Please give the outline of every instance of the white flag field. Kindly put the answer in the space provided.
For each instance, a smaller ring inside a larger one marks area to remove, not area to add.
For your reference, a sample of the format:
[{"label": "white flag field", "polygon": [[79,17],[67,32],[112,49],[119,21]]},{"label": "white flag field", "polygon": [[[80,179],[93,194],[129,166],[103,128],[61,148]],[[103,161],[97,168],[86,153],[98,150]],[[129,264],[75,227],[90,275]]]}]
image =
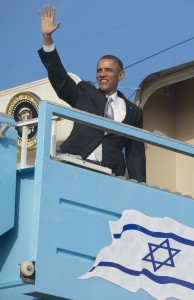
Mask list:
[{"label": "white flag field", "polygon": [[121,219],[117,221],[110,221],[109,224],[112,237],[112,243],[104,248],[100,251],[91,270],[79,278],[86,279],[93,277],[101,277],[111,282],[132,292],[136,292],[141,288],[148,292],[150,295],[159,300],[163,300],[171,297],[187,300],[194,299],[194,229],[184,225],[170,218],[149,217],[138,211],[132,210],[125,210],[122,215]]}]

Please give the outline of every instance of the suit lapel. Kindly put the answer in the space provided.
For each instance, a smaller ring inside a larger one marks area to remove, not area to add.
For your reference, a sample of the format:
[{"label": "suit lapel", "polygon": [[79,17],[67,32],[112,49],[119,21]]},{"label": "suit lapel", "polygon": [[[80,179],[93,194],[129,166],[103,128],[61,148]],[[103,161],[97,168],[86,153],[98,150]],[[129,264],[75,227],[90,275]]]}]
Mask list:
[{"label": "suit lapel", "polygon": [[100,116],[104,116],[104,109],[107,101],[105,93],[99,90],[98,91],[98,98],[97,102],[98,110]]},{"label": "suit lapel", "polygon": [[126,106],[126,115],[123,121],[121,122],[129,125],[132,125],[133,121],[132,122],[133,118],[133,115],[134,111],[133,106],[132,106],[130,101],[126,99],[126,98],[119,90],[118,92],[118,96],[122,98],[125,102]]}]

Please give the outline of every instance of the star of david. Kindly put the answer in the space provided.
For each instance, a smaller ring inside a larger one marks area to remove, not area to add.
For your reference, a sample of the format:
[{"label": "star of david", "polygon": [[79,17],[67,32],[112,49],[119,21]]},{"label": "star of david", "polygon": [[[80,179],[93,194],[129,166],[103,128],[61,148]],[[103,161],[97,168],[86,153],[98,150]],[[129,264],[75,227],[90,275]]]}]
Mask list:
[{"label": "star of david", "polygon": [[149,251],[149,252],[142,260],[152,263],[154,271],[155,272],[163,266],[174,267],[175,267],[173,257],[177,255],[181,250],[173,248],[170,247],[170,244],[168,238],[158,245],[156,244],[148,243]]}]

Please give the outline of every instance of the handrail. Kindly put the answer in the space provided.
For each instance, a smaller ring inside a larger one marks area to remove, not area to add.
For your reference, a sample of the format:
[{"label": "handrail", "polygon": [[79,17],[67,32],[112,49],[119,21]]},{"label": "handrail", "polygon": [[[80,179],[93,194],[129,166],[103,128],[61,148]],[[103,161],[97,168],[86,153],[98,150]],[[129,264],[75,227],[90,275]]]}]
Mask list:
[{"label": "handrail", "polygon": [[[38,118],[35,118],[26,120],[22,121],[18,121],[16,124],[16,127],[22,127],[22,142],[21,146],[20,163],[20,168],[22,169],[26,168],[27,162],[27,149],[28,131],[28,126],[30,126],[38,124]],[[52,130],[51,143],[51,147],[50,151],[52,156],[54,156],[56,153],[56,143],[57,125],[56,127],[57,121],[59,121],[61,119],[53,115],[52,120]]]},{"label": "handrail", "polygon": [[46,107],[50,107],[50,109],[53,113],[56,116],[68,119],[69,120],[79,122],[77,123],[88,125],[93,127],[129,138],[137,140],[163,148],[179,153],[193,157],[194,157],[194,145],[187,143],[174,139],[156,134],[139,128],[122,123],[118,122],[88,113],[75,109],[67,107],[63,107],[59,105],[55,106],[54,104],[45,101]]},{"label": "handrail", "polygon": [[[88,113],[72,108],[66,107],[59,105],[54,104],[48,101],[41,101],[39,106],[42,106],[42,110],[48,110],[52,117],[52,130],[51,134],[50,155],[55,156],[56,152],[56,125],[58,121],[62,119],[66,119],[83,124],[87,125],[129,138],[135,139],[152,145],[166,149],[189,156],[194,157],[194,146],[190,144],[174,139],[156,134],[142,129],[121,123]],[[27,146],[27,136],[28,134],[27,127],[34,124],[38,124],[38,118],[34,118],[36,119],[31,119],[17,122],[16,127],[23,127],[22,132],[22,138],[21,159],[20,168],[26,168]],[[41,112],[39,117],[41,120]]]}]

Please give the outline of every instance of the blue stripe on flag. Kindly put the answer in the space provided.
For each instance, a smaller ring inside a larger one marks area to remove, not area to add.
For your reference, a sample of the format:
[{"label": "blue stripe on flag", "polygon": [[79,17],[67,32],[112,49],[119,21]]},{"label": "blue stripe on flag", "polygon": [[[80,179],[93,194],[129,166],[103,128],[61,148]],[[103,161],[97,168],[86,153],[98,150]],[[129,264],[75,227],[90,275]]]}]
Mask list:
[{"label": "blue stripe on flag", "polygon": [[118,269],[123,272],[130,275],[137,276],[144,275],[154,281],[161,284],[171,284],[169,283],[180,285],[188,288],[194,290],[194,284],[183,280],[174,278],[169,276],[158,276],[153,274],[148,270],[144,268],[143,267],[142,271],[137,271],[130,269],[127,268],[119,264],[112,262],[100,262],[97,266],[92,268],[89,272],[91,272],[98,267],[110,267]]},{"label": "blue stripe on flag", "polygon": [[135,224],[126,224],[128,225],[124,225],[123,228],[122,232],[118,234],[113,234],[113,236],[116,240],[117,239],[121,238],[122,234],[126,231],[132,230],[136,230],[153,237],[162,238],[169,238],[173,239],[178,242],[186,245],[193,246],[194,246],[194,241],[189,239],[183,238],[175,234],[170,232],[168,233],[161,232],[157,232],[151,231],[139,225]]}]

